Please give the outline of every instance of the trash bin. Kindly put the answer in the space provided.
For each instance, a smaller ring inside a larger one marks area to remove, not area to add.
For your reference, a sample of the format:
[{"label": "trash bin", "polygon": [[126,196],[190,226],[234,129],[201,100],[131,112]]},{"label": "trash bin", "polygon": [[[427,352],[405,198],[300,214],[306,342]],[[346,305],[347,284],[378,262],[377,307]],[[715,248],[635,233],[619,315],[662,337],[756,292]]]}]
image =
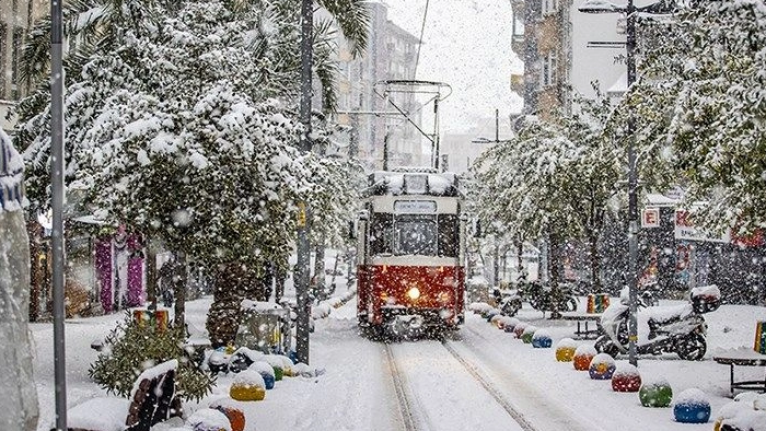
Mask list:
[{"label": "trash bin", "polygon": [[284,355],[289,354],[291,343],[291,330],[289,310],[281,305],[270,302],[259,302],[247,300],[243,300],[241,305],[244,317],[237,331],[235,342],[238,347],[242,346],[268,354],[270,353]]}]

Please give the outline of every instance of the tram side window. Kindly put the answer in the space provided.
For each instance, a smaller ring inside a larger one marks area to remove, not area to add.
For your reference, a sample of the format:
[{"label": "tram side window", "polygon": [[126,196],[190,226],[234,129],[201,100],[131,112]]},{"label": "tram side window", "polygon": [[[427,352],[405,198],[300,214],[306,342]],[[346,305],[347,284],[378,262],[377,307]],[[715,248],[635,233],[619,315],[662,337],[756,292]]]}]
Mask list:
[{"label": "tram side window", "polygon": [[393,214],[377,213],[373,215],[370,230],[370,255],[393,254]]},{"label": "tram side window", "polygon": [[458,253],[458,216],[451,214],[440,214],[438,217],[439,232],[438,237],[438,255],[445,257],[456,257]]}]

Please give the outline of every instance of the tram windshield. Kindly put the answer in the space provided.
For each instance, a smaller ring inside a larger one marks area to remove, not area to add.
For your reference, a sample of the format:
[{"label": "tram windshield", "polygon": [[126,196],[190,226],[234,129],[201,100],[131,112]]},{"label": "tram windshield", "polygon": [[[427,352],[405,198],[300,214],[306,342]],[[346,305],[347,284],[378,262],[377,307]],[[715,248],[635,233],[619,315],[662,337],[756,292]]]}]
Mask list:
[{"label": "tram windshield", "polygon": [[372,255],[416,255],[429,256],[456,257],[458,250],[458,217],[453,214],[425,215],[421,214],[410,214],[396,215],[388,213],[378,213],[373,215],[370,233],[370,250]]}]

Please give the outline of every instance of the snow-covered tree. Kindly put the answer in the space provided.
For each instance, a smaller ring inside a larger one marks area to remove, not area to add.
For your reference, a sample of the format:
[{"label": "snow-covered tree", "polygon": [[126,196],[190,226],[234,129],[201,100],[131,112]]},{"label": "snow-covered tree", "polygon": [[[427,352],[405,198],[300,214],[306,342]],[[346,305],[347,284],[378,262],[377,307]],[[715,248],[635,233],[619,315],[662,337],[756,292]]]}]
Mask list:
[{"label": "snow-covered tree", "polygon": [[[569,238],[584,238],[589,245],[592,284],[597,291],[601,289],[600,272],[601,253],[598,246],[601,237],[610,199],[617,193],[617,185],[627,160],[624,156],[624,148],[606,128],[613,110],[607,99],[600,97],[593,101],[579,100],[578,113],[557,115],[548,123],[532,117],[514,138],[491,149],[480,158],[476,166],[476,180],[479,212],[482,219],[500,224],[498,231],[503,231],[512,238],[524,238],[530,240],[549,237],[553,250]],[[553,265],[552,270],[555,279],[557,268]]]},{"label": "snow-covered tree", "polygon": [[[217,275],[216,296],[208,326],[215,343],[232,340],[239,300],[252,294],[267,264],[284,256],[294,236],[297,201],[323,203],[327,219],[337,218],[349,206],[341,203],[348,195],[338,184],[337,164],[301,153],[296,149],[303,128],[295,121],[299,79],[299,23],[296,16],[287,17],[282,3],[273,7],[262,2],[188,1],[165,8],[158,2],[120,2],[120,13],[112,11],[112,36],[108,50],[80,50],[68,71],[66,140],[69,144],[68,173],[89,190],[88,204],[105,220],[119,221],[204,264]],[[21,104],[22,125],[17,139],[28,148],[25,153],[36,176],[33,187],[38,205],[44,206],[48,199],[46,190],[49,140],[47,125],[49,114],[44,87]],[[314,43],[329,49],[320,33]],[[135,6],[143,19],[133,20]],[[319,65],[317,69],[334,70],[332,65]]]},{"label": "snow-covered tree", "polygon": [[723,229],[736,226],[745,231],[766,227],[766,203],[764,167],[766,163],[766,53],[766,5],[763,0],[725,0],[712,2],[699,2],[695,8],[681,10],[672,20],[653,23],[648,29],[662,33],[662,37],[655,40],[651,50],[644,51],[639,74],[644,77],[631,94],[632,103],[638,110],[639,127],[638,140],[644,148],[655,147],[655,154],[665,154],[665,163],[675,170],[676,179],[686,188],[688,202],[708,201],[698,215],[698,222],[714,228]]}]

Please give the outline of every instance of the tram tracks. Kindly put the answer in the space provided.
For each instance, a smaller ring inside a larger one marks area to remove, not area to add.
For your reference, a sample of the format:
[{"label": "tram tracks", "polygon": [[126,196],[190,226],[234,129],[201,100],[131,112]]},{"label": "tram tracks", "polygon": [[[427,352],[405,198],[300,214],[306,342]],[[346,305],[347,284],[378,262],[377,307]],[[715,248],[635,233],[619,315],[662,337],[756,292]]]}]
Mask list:
[{"label": "tram tracks", "polygon": [[390,343],[385,342],[384,347],[387,363],[392,376],[395,393],[398,405],[402,418],[403,431],[426,431],[428,428],[423,427],[416,415],[417,402],[409,393],[409,388],[405,374],[400,371]]},{"label": "tram tracks", "polygon": [[[429,417],[429,413],[441,414],[437,411],[431,412],[424,410],[425,403],[421,403],[410,383],[406,373],[397,361],[397,356],[394,352],[394,346],[400,343],[385,343],[386,360],[392,376],[394,389],[402,421],[404,431],[417,431],[440,430],[444,427],[434,427]],[[479,369],[454,348],[449,340],[442,340],[437,350],[445,353],[443,360],[453,360],[459,364],[448,368],[448,370],[461,370],[460,374],[466,374],[470,380],[482,388],[502,411],[507,415],[509,421],[513,421],[522,431],[537,431],[513,405],[508,401],[491,381],[481,373]],[[441,392],[440,396],[445,396],[445,392]],[[476,410],[476,416],[482,413]],[[449,380],[449,376],[445,376],[445,380]],[[467,395],[475,398],[473,394]]]}]

